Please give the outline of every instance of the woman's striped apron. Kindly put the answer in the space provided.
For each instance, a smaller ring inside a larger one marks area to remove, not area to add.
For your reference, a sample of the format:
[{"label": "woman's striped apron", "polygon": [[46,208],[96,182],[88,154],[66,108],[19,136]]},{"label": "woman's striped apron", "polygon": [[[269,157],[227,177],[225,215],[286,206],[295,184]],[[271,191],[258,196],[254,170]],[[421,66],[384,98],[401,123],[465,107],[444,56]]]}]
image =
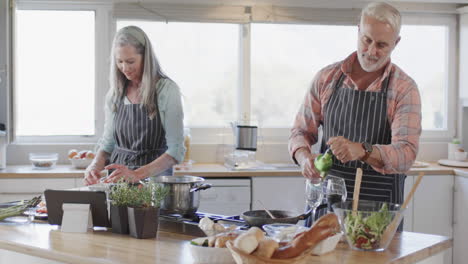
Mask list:
[{"label": "woman's striped apron", "polygon": [[[391,74],[384,80],[380,91],[373,92],[342,88],[345,75],[342,73],[339,79],[334,86],[334,90],[328,102],[324,107],[323,132],[321,150],[322,154],[327,148],[326,143],[330,137],[342,136],[354,142],[367,142],[373,144],[391,144],[391,129],[387,115],[387,96],[388,86]],[[401,203],[403,199],[405,175],[401,174],[382,174],[376,171],[366,163],[358,161],[353,161],[342,163],[333,156],[333,165],[328,175],[340,177],[345,179],[348,200],[352,200],[353,194],[356,170],[358,168],[363,168],[363,173],[359,198],[361,200],[369,200],[382,201],[394,203]],[[321,210],[316,216],[323,215],[325,210]]]},{"label": "woman's striped apron", "polygon": [[[156,102],[156,110],[158,114],[151,120],[148,115],[146,107],[136,104],[124,104],[123,98],[114,117],[114,136],[116,145],[110,159],[111,163],[122,164],[133,170],[145,165],[153,161],[167,151],[167,147],[165,133],[160,117],[158,104]],[[172,169],[169,169],[160,174],[163,175],[172,175]]]}]

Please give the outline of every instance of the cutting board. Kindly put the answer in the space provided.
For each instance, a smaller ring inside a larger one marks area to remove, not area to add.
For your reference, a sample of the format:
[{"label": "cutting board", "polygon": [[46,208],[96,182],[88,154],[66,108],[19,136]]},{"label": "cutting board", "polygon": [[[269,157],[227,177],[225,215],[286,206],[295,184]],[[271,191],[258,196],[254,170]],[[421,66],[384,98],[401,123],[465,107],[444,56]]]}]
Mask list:
[{"label": "cutting board", "polygon": [[446,159],[442,159],[437,162],[441,165],[456,167],[468,167],[468,160],[463,161],[459,161]]}]

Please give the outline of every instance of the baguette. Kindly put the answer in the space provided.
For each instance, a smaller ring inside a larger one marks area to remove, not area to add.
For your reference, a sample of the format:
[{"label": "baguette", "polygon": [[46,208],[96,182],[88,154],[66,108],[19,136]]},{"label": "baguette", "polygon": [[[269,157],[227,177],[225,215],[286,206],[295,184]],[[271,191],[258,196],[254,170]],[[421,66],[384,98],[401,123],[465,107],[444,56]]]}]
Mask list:
[{"label": "baguette", "polygon": [[293,258],[298,256],[303,253],[306,249],[312,248],[320,242],[330,236],[336,232],[338,232],[340,227],[337,216],[333,213],[330,213],[319,218],[310,230],[303,232],[298,235],[287,245],[279,248],[274,251],[272,258],[283,259]]},{"label": "baguette", "polygon": [[227,233],[222,235],[218,235],[216,239],[214,247],[219,248],[226,248],[226,245],[227,241],[234,241],[239,235],[239,234],[231,232],[232,233]]}]

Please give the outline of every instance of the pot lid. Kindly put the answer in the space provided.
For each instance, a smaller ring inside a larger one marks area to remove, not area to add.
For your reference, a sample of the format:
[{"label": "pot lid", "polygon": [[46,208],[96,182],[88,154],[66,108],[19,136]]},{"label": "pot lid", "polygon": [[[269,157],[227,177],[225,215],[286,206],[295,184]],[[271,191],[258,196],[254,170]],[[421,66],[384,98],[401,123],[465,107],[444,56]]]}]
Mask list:
[{"label": "pot lid", "polygon": [[201,177],[186,175],[182,175],[184,176],[159,176],[154,178],[154,181],[158,183],[182,183],[180,184],[187,183],[194,183],[203,182],[204,180],[205,179]]}]

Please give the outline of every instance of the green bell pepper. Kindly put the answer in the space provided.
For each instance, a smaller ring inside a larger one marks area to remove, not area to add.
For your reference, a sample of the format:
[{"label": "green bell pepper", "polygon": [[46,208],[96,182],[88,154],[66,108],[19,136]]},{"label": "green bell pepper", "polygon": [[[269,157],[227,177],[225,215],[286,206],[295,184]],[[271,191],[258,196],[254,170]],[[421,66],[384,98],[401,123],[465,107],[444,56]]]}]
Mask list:
[{"label": "green bell pepper", "polygon": [[321,177],[324,178],[330,169],[332,167],[333,163],[332,155],[330,151],[328,151],[323,154],[318,155],[315,159],[314,161],[314,165],[319,172]]}]

